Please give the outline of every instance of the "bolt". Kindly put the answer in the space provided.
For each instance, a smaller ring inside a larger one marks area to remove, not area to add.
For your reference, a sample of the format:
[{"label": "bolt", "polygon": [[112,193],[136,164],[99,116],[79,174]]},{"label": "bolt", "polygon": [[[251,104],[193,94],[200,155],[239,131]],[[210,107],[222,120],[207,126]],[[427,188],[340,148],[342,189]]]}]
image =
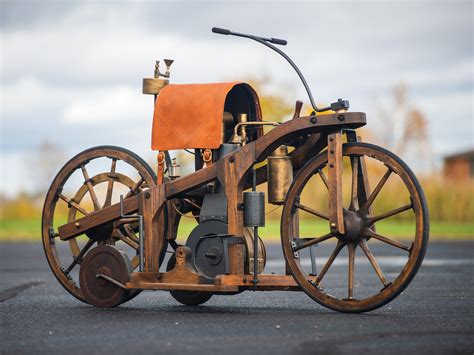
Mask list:
[{"label": "bolt", "polygon": [[232,157],[229,157],[229,162],[232,163],[235,161],[235,157],[234,156],[230,156]]},{"label": "bolt", "polygon": [[76,222],[75,225],[76,228],[80,228],[80,223]]},{"label": "bolt", "polygon": [[317,122],[317,118],[314,116],[313,115],[310,119],[310,121],[312,124],[316,124]]},{"label": "bolt", "polygon": [[334,164],[331,163],[329,166],[331,167],[329,168],[334,168]]},{"label": "bolt", "polygon": [[338,118],[338,120],[342,122],[343,121],[345,120],[345,116],[343,115],[339,115]]},{"label": "bolt", "polygon": [[330,142],[333,142],[334,140],[333,136],[332,138],[331,136],[329,139]]},{"label": "bolt", "polygon": [[334,223],[332,223],[330,224],[331,228],[335,228],[336,226],[336,224]]},{"label": "bolt", "polygon": [[145,192],[145,198],[148,199],[149,199],[151,195],[150,196],[150,192]]},{"label": "bolt", "polygon": [[334,150],[332,148],[330,151],[331,154],[334,154]]}]

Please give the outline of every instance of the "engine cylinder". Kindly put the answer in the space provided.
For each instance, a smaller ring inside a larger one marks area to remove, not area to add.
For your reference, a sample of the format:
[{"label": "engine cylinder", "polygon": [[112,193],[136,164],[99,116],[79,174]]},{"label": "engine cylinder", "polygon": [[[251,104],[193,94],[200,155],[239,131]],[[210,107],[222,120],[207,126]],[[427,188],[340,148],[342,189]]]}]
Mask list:
[{"label": "engine cylinder", "polygon": [[265,197],[263,192],[252,191],[250,192],[244,192],[244,223],[245,227],[265,227]]}]

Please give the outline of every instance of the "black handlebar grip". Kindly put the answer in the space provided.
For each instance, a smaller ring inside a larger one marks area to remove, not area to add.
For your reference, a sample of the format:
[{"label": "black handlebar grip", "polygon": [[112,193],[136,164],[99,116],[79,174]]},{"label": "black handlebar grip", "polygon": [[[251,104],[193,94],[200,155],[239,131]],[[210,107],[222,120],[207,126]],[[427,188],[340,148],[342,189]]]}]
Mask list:
[{"label": "black handlebar grip", "polygon": [[287,41],[282,39],[275,38],[271,38],[271,43],[277,44],[280,45],[287,45]]},{"label": "black handlebar grip", "polygon": [[227,29],[217,28],[218,27],[213,27],[212,30],[213,34],[214,33],[225,35],[229,35],[231,31]]}]

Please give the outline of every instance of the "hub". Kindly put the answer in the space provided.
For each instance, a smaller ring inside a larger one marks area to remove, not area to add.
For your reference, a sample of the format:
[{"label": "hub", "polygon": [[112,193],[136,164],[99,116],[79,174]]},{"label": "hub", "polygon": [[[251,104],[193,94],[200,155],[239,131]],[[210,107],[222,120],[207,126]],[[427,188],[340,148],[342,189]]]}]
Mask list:
[{"label": "hub", "polygon": [[357,213],[352,211],[344,210],[343,213],[345,230],[344,234],[338,237],[341,240],[345,242],[353,242],[359,240],[363,235],[363,231],[365,227],[364,219],[360,217]]},{"label": "hub", "polygon": [[95,241],[104,241],[108,239],[112,234],[114,230],[114,224],[112,223],[107,223],[93,228],[86,232],[86,235],[91,239]]}]

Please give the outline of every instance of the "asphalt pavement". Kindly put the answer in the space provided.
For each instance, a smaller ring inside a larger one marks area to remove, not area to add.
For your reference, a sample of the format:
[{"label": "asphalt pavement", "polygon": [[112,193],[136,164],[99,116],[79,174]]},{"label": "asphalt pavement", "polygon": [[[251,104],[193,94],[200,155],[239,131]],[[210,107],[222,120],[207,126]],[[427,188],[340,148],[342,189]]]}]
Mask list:
[{"label": "asphalt pavement", "polygon": [[[114,309],[98,309],[77,301],[60,286],[49,269],[40,243],[0,243],[0,354],[20,353],[117,354],[140,353],[204,353],[221,354],[264,353],[377,354],[474,354],[474,241],[431,242],[423,266],[410,286],[395,300],[382,308],[365,314],[341,314],[322,307],[301,292],[245,292],[231,296],[214,296],[207,304],[197,307],[180,306],[166,291],[144,292],[126,304]],[[269,270],[279,271],[282,267],[280,246],[267,246]],[[382,257],[382,268],[397,263],[397,258],[389,255]],[[335,274],[338,278],[337,264]]]}]

